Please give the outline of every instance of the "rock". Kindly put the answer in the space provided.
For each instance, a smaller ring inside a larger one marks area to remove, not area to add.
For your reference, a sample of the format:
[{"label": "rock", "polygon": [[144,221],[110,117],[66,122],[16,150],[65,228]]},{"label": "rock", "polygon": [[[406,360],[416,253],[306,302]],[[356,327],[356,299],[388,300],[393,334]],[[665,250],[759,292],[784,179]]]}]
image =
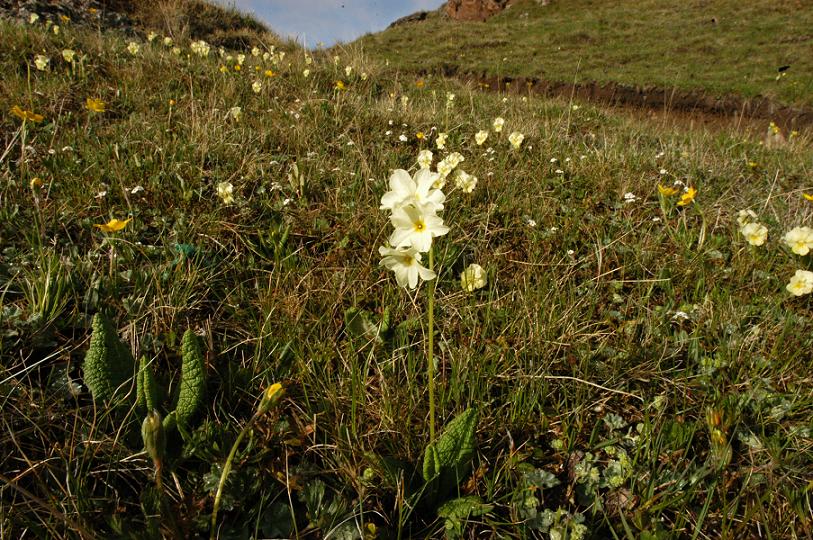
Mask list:
[{"label": "rock", "polygon": [[488,18],[502,11],[512,3],[512,0],[448,0],[445,11],[449,17],[456,20],[477,21],[484,21]]},{"label": "rock", "polygon": [[409,23],[419,22],[425,20],[430,13],[427,11],[421,11],[414,13],[398,19],[391,23],[387,28],[392,28],[398,26]]}]

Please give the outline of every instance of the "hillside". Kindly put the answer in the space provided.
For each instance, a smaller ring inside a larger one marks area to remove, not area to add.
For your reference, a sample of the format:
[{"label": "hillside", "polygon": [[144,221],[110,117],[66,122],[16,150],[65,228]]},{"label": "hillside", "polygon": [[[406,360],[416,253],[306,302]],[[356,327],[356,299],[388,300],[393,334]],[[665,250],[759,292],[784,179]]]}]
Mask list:
[{"label": "hillside", "polygon": [[421,22],[400,25],[358,40],[369,55],[400,70],[438,72],[463,72],[494,76],[535,78],[551,82],[594,82],[703,92],[716,96],[733,94],[749,98],[763,96],[782,104],[813,107],[813,3],[799,0],[793,2],[716,0],[709,1],[629,0],[552,0],[548,6],[534,0],[519,0],[509,8],[484,22],[453,21],[434,12]]},{"label": "hillside", "polygon": [[459,538],[541,539],[800,538],[812,531],[813,425],[810,353],[813,347],[813,186],[810,135],[760,123],[757,132],[676,128],[569,100],[481,92],[475,84],[398,72],[356,49],[316,52],[262,41],[252,48],[220,49],[189,32],[171,37],[167,26],[104,29],[62,19],[58,33],[44,18],[0,21],[0,520],[0,537],[73,539],[252,538],[354,539]]}]

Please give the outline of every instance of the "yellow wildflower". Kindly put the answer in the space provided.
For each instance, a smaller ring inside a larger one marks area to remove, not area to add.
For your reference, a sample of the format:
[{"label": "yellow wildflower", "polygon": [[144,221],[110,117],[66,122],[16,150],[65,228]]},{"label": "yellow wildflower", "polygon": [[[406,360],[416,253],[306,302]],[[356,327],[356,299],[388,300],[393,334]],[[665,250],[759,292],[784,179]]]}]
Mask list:
[{"label": "yellow wildflower", "polygon": [[341,80],[337,80],[335,84],[335,89],[340,90],[344,90],[346,89],[346,85]]},{"label": "yellow wildflower", "polygon": [[90,111],[96,113],[101,113],[105,112],[106,108],[105,102],[100,99],[88,97],[86,100],[86,108]]},{"label": "yellow wildflower", "polygon": [[38,177],[34,177],[30,182],[30,187],[32,190],[34,189],[41,188],[43,185],[43,181]]},{"label": "yellow wildflower", "polygon": [[104,232],[116,232],[120,231],[125,228],[128,223],[133,219],[129,218],[125,220],[121,220],[114,218],[105,224],[95,224],[94,226],[99,228]]},{"label": "yellow wildflower", "polygon": [[417,132],[416,134],[416,138],[420,140],[426,139],[425,138],[425,134],[422,132]]},{"label": "yellow wildflower", "polygon": [[680,206],[686,206],[692,203],[695,198],[697,192],[694,187],[688,187],[681,197],[677,204]]},{"label": "yellow wildflower", "polygon": [[33,111],[22,109],[20,106],[16,105],[10,109],[10,113],[25,121],[31,121],[37,123],[42,122],[44,118],[42,115],[34,113]]},{"label": "yellow wildflower", "polygon": [[269,69],[264,72],[264,75],[269,78],[273,77],[276,75],[274,71],[270,69]]},{"label": "yellow wildflower", "polygon": [[813,202],[813,195],[805,194],[807,193],[802,193],[803,198],[809,201]]},{"label": "yellow wildflower", "polygon": [[666,197],[669,197],[674,195],[678,193],[678,189],[674,187],[664,186],[662,184],[658,184],[658,189],[659,193]]}]

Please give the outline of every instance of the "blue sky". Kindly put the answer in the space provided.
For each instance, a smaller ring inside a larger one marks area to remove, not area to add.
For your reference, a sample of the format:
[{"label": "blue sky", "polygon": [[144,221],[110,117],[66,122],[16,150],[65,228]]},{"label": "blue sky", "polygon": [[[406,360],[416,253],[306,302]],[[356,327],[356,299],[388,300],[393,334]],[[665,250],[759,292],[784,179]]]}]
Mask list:
[{"label": "blue sky", "polygon": [[366,33],[382,30],[395,19],[418,11],[435,9],[445,2],[441,0],[219,0],[221,4],[233,5],[242,11],[254,14],[280,35],[297,37],[301,43],[304,37],[306,46],[314,48],[319,40],[329,46],[339,41],[350,41]]}]

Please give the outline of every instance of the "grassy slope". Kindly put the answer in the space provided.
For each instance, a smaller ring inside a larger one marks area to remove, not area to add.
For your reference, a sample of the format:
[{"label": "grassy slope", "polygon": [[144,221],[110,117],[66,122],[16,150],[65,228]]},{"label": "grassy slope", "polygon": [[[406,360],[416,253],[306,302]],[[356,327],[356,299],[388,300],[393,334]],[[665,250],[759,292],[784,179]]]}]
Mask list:
[{"label": "grassy slope", "polygon": [[[167,462],[166,493],[180,527],[206,534],[215,480],[231,444],[269,382],[283,380],[289,394],[280,410],[264,417],[240,452],[223,500],[221,537],[291,537],[291,515],[304,536],[322,535],[336,527],[377,526],[382,539],[402,527],[404,536],[440,535],[444,525],[425,507],[412,511],[401,490],[374,471],[370,453],[419,462],[427,437],[422,319],[427,289],[407,295],[378,264],[377,248],[387,237],[390,223],[378,207],[390,169],[413,167],[422,142],[413,135],[437,128],[450,132],[448,148],[465,154],[463,168],[481,179],[471,197],[449,187],[444,218],[453,230],[437,242],[438,420],[443,423],[467,406],[479,406],[477,471],[465,488],[495,506],[469,527],[506,538],[541,535],[531,518],[544,509],[580,512],[597,538],[639,530],[703,531],[708,536],[746,537],[767,531],[781,539],[809,525],[813,398],[808,378],[813,318],[810,297],[792,298],[783,287],[795,270],[809,264],[780,245],[779,238],[789,227],[810,222],[812,206],[798,195],[811,181],[809,141],[801,137],[774,151],[736,135],[665,131],[586,107],[573,111],[561,102],[480,94],[458,84],[431,81],[420,90],[410,78],[390,78],[358,55],[316,60],[307,79],[302,52],[292,51],[277,64],[249,56],[243,71],[219,72],[224,59],[174,55],[156,41],[134,58],[116,35],[81,34],[67,26],[60,35],[0,22],[0,103],[32,108],[47,120],[27,127],[24,152],[18,118],[0,115],[0,292],[0,359],[3,491],[0,505],[4,534],[65,537],[80,527],[101,537],[158,535],[160,509],[138,433],[141,418],[128,408],[113,412],[67,392],[66,376],[78,379],[92,313],[106,309],[127,339],[177,385],[179,336],[187,326],[202,329],[211,345],[207,408],[183,448]],[[356,305],[378,317],[388,307],[398,330],[382,345],[348,337],[343,313]],[[752,207],[771,230],[767,246],[749,249],[737,232],[734,214]],[[672,199],[659,203],[656,184],[684,180],[700,189],[695,203],[681,212]],[[473,294],[462,293],[457,276],[473,261],[488,271],[488,286]],[[506,130],[478,148],[471,136],[498,115],[506,118]],[[132,216],[124,231],[106,236],[93,225]],[[216,195],[218,183],[233,183],[236,203],[225,206]],[[59,55],[68,46],[87,58],[73,71]],[[93,115],[83,107],[86,96],[106,100],[109,111]],[[515,129],[527,134],[522,150],[511,151],[505,135]],[[179,260],[177,244],[194,244],[201,257]],[[33,67],[34,54],[48,54],[52,66],[44,73]],[[560,486],[542,489],[541,470],[556,476]],[[580,452],[588,453],[582,475],[570,469]],[[228,118],[233,106],[242,106],[242,121]],[[630,456],[629,466],[618,465],[619,448]],[[447,90],[458,94],[451,108],[444,103]],[[339,77],[349,85],[346,91],[333,90]],[[250,84],[260,78],[264,86],[257,95]],[[303,181],[290,180],[296,163]],[[623,203],[627,191],[640,199]]]},{"label": "grassy slope", "polygon": [[[794,2],[715,0],[710,2],[695,0],[676,2],[665,0],[554,0],[548,7],[526,0],[484,23],[453,22],[437,15],[422,23],[405,25],[364,37],[359,40],[369,54],[402,69],[433,69],[446,64],[458,66],[464,70],[493,75],[534,77],[563,82],[582,81],[616,82],[631,85],[706,91],[716,94],[738,94],[748,97],[762,95],[790,104],[813,106],[813,3],[800,1]],[[777,67],[791,65],[786,77],[777,82]]]}]

